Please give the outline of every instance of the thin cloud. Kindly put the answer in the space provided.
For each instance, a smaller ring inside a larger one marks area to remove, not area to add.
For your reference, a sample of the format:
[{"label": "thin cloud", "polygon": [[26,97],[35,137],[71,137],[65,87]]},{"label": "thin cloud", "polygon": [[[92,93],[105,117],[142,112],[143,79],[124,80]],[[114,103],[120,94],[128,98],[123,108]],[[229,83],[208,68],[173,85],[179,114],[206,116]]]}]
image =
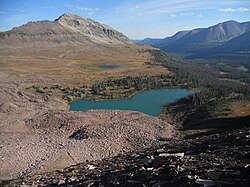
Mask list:
[{"label": "thin cloud", "polygon": [[90,16],[94,15],[96,13],[94,12],[88,12],[87,14]]},{"label": "thin cloud", "polygon": [[173,18],[177,17],[177,15],[175,14],[171,14],[170,17]]},{"label": "thin cloud", "polygon": [[9,9],[4,9],[8,11],[21,12],[22,13],[27,12],[27,10],[21,9],[7,8]]},{"label": "thin cloud", "polygon": [[[226,0],[222,1],[214,0],[205,1],[191,0],[167,0],[169,1],[163,0],[149,0],[139,3],[127,2],[127,1],[119,7],[121,11],[128,13],[131,15],[138,16],[138,12],[140,15],[147,16],[155,16],[163,14],[174,14],[184,12],[202,11],[211,10],[232,11],[245,12],[250,10],[247,8],[228,9],[224,9],[223,6],[227,6],[250,5],[250,2],[243,0],[240,2],[233,0]],[[193,16],[188,14],[186,15],[182,15],[185,16]],[[201,17],[203,16],[199,16],[197,17]]]},{"label": "thin cloud", "polygon": [[192,12],[190,13],[180,13],[180,16],[189,17],[194,15],[194,13]]},{"label": "thin cloud", "polygon": [[135,9],[139,9],[141,7],[137,5],[136,4]]},{"label": "thin cloud", "polygon": [[5,14],[7,12],[1,11],[0,10],[0,14]]},{"label": "thin cloud", "polygon": [[44,6],[41,8],[46,9],[54,9],[54,7],[52,6]]},{"label": "thin cloud", "polygon": [[82,7],[77,6],[70,4],[66,4],[68,3],[64,4],[66,8],[67,7],[68,7],[74,10],[84,11],[87,12],[87,13],[89,16],[94,15],[96,11],[100,11],[99,10],[98,8]]},{"label": "thin cloud", "polygon": [[250,9],[248,8],[234,8],[236,9],[232,8],[221,8],[223,9],[218,9],[218,11],[223,12],[246,12],[250,11]]},{"label": "thin cloud", "polygon": [[203,17],[203,14],[199,14],[198,17],[201,18]]},{"label": "thin cloud", "polygon": [[94,8],[80,7],[76,7],[77,10],[90,11],[98,11],[99,9],[98,8]]},{"label": "thin cloud", "polygon": [[65,7],[76,7],[74,5],[68,4],[66,2]]}]

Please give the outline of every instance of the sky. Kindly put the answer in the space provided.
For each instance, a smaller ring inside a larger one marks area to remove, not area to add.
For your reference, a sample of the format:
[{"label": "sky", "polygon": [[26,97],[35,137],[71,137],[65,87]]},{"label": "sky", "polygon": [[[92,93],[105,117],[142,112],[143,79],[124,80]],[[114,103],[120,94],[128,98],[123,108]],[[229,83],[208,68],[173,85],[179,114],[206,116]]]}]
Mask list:
[{"label": "sky", "polygon": [[24,24],[30,21],[49,20],[53,21],[61,15],[65,13],[72,13],[80,15],[111,26],[126,35],[132,39],[142,39],[147,37],[156,38],[163,38],[172,35],[181,30],[188,30],[196,28],[202,28],[211,26],[223,21],[234,20],[240,22],[250,21],[250,0],[143,0],[71,0],[0,0],[0,31],[5,31]]}]

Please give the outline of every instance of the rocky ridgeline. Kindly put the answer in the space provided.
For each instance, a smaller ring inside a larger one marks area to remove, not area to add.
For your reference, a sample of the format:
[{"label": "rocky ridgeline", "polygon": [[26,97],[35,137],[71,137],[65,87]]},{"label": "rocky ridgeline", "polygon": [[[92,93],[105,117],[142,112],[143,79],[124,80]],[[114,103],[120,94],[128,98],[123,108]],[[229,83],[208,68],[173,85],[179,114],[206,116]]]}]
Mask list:
[{"label": "rocky ridgeline", "polygon": [[98,42],[111,42],[109,41],[118,42],[130,42],[129,38],[128,38],[123,34],[117,31],[111,27],[107,25],[103,24],[101,24],[91,19],[87,19],[75,14],[64,14],[57,19],[55,21],[59,23],[66,28],[73,31],[78,32],[89,37],[93,40]]},{"label": "rocky ridgeline", "polygon": [[40,47],[44,48],[53,47],[67,46],[86,45],[90,43],[105,44],[112,44],[130,43],[130,39],[123,34],[117,31],[111,27],[77,15],[71,14],[64,14],[54,21],[47,21],[29,22],[26,24],[19,27],[16,27],[9,31],[5,32],[0,32],[0,48],[21,48]]},{"label": "rocky ridgeline", "polygon": [[69,186],[160,186],[250,186],[250,128],[247,128],[238,130],[199,136],[193,136],[176,138],[168,141],[163,145],[156,148],[147,149],[142,152],[133,153],[123,156],[117,156],[113,158],[96,161],[88,162],[69,167],[63,170],[44,174],[31,176],[15,180],[2,183],[3,186]]}]

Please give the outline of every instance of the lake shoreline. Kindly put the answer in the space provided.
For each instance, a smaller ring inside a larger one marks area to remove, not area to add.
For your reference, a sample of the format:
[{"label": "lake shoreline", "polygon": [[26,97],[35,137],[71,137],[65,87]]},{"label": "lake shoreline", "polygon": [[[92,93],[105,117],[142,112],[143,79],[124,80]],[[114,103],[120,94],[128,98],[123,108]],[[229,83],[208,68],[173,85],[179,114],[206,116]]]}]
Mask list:
[{"label": "lake shoreline", "polygon": [[[169,89],[167,88],[162,88],[160,89],[152,89],[139,91],[134,93],[128,97],[125,98],[112,100],[112,99],[99,100],[83,99],[71,102],[70,105],[70,110],[75,111],[81,111],[94,110],[108,109],[110,110],[114,109],[123,110],[128,110],[142,112],[152,116],[159,116],[163,111],[165,105],[173,103],[177,101],[182,98],[194,93],[195,91],[186,89],[176,88]],[[153,110],[157,110],[157,112],[147,111],[149,107]],[[150,100],[150,104],[146,103]],[[141,108],[140,106],[145,106]]]},{"label": "lake shoreline", "polygon": [[1,130],[1,134],[2,150],[5,150],[2,154],[0,173],[0,181],[10,179],[31,175],[39,171],[46,172],[64,168],[76,164],[72,158],[78,163],[84,162],[87,160],[99,160],[130,152],[138,151],[142,149],[159,143],[159,139],[166,138],[172,138],[174,131],[173,127],[159,119],[138,112],[124,111],[108,110],[97,111],[77,112],[69,111],[69,107],[64,100],[56,98],[46,93],[35,92],[34,90],[24,89],[34,83],[47,84],[61,83],[61,79],[48,79],[40,77],[34,77],[26,79],[12,77],[0,72],[0,96],[1,103],[0,110],[1,120],[0,124]]}]

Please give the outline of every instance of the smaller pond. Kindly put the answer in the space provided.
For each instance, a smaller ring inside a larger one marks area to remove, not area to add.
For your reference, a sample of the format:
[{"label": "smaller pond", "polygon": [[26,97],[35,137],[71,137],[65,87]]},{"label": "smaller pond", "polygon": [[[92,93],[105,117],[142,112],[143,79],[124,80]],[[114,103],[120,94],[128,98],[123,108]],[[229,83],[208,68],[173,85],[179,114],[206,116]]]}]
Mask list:
[{"label": "smaller pond", "polygon": [[108,109],[129,110],[141,112],[153,116],[159,115],[162,111],[164,105],[172,103],[182,98],[194,93],[195,91],[183,89],[160,89],[158,90],[149,90],[145,91],[135,94],[132,98],[116,100],[100,100],[102,101],[86,100],[87,99],[80,100],[70,103],[71,109],[73,111],[84,111],[92,109]]},{"label": "smaller pond", "polygon": [[97,68],[108,69],[114,69],[123,68],[126,66],[114,65],[101,65],[96,67],[99,67]]}]

